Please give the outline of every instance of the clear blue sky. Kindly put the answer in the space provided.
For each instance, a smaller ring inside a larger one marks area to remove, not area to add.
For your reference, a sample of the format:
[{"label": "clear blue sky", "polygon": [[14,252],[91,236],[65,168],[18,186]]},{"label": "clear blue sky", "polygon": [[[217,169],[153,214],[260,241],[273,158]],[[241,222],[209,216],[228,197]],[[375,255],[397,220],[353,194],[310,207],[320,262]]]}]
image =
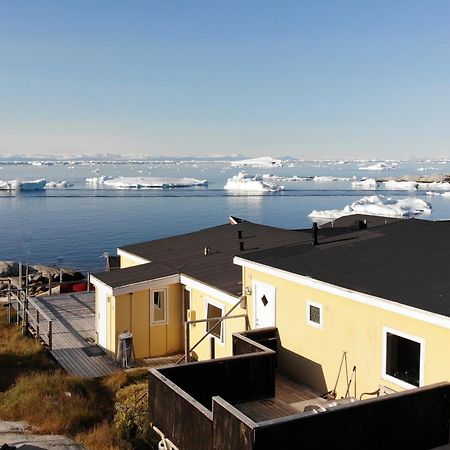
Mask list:
[{"label": "clear blue sky", "polygon": [[241,153],[251,156],[342,157],[371,157],[450,156],[450,2],[426,0],[284,1],[245,0],[165,1],[101,0],[43,1],[2,0],[0,6],[0,155],[11,153],[91,153],[99,152],[203,155]]}]

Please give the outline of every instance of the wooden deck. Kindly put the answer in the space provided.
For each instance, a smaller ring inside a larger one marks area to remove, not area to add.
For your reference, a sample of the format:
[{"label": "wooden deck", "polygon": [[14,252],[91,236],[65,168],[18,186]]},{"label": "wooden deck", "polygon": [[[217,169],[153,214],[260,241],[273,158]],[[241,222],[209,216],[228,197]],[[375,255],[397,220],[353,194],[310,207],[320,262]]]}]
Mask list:
[{"label": "wooden deck", "polygon": [[[81,292],[79,293],[71,293],[45,297],[30,297],[37,307],[29,303],[28,308],[28,319],[35,332],[36,330],[36,309],[40,310],[41,318],[39,329],[39,337],[49,348],[50,354],[69,374],[85,377],[102,377],[120,369],[114,361],[96,344],[95,327],[95,294],[91,292]],[[136,361],[133,367],[152,368],[172,364],[180,359],[181,353],[162,357],[141,359]],[[49,347],[49,333],[52,337],[52,343]],[[49,319],[52,323],[52,329],[50,334],[49,325]],[[45,314],[46,320],[41,320]]]},{"label": "wooden deck", "polygon": [[267,399],[236,404],[234,406],[252,420],[258,422],[287,416],[303,412],[304,407],[308,404],[321,404],[325,402],[320,396],[318,392],[283,375],[277,373],[275,383],[275,397]]},{"label": "wooden deck", "polygon": [[[95,345],[95,294],[91,292],[83,292],[81,293],[70,293],[47,297],[34,297],[33,299],[53,322],[51,355],[68,373],[85,377],[101,377],[119,369],[114,362],[99,346]],[[41,337],[48,345],[48,338],[45,334]]]}]

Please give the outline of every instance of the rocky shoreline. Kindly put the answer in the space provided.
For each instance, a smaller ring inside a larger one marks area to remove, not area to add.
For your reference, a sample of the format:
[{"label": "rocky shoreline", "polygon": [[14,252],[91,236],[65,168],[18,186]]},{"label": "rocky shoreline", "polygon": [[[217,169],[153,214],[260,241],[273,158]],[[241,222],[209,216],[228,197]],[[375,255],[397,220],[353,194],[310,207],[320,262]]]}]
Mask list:
[{"label": "rocky shoreline", "polygon": [[[22,264],[22,286],[24,287],[28,281],[28,293],[32,296],[42,296],[60,293],[60,289],[61,283],[74,283],[86,281],[85,275],[78,271],[66,268],[48,266],[39,264],[26,266]],[[13,285],[17,287],[20,283],[20,263],[13,261],[0,261],[0,297],[6,294],[9,284],[7,280],[10,279]],[[27,270],[28,272],[28,280],[27,279]]]}]

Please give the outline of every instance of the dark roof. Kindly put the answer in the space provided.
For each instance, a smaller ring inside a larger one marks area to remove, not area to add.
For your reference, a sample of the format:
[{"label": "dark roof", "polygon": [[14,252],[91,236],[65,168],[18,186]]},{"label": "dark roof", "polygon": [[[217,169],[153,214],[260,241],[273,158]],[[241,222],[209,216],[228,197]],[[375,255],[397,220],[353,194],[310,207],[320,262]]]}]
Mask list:
[{"label": "dark roof", "polygon": [[450,278],[449,274],[450,236],[450,221],[432,221],[412,219],[392,223],[378,227],[320,240],[319,246],[289,245],[274,249],[246,254],[243,258],[294,273],[310,277],[338,286],[373,295],[439,314],[450,316]]},{"label": "dark roof", "polygon": [[[292,231],[243,221],[235,225],[227,224],[213,227],[182,235],[121,247],[125,251],[149,260],[149,264],[93,275],[109,286],[117,287],[171,275],[181,273],[231,294],[239,296],[242,292],[242,275],[241,268],[233,264],[233,257],[251,252],[302,242],[311,243],[311,230]],[[205,256],[204,251],[205,247],[209,247],[209,254]],[[244,242],[244,250],[240,251],[240,242]],[[238,232],[242,232],[242,238],[238,238]]]}]

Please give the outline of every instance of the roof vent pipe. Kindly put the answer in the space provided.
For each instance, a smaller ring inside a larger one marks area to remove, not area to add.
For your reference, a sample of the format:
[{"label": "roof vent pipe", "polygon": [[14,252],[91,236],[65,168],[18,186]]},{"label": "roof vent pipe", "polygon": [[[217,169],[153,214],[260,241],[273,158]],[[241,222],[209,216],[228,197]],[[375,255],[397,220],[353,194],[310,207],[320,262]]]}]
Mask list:
[{"label": "roof vent pipe", "polygon": [[313,246],[318,245],[318,227],[317,222],[313,222],[312,231],[312,244]]},{"label": "roof vent pipe", "polygon": [[210,254],[210,250],[209,246],[205,246],[204,249],[204,255],[206,256]]}]

